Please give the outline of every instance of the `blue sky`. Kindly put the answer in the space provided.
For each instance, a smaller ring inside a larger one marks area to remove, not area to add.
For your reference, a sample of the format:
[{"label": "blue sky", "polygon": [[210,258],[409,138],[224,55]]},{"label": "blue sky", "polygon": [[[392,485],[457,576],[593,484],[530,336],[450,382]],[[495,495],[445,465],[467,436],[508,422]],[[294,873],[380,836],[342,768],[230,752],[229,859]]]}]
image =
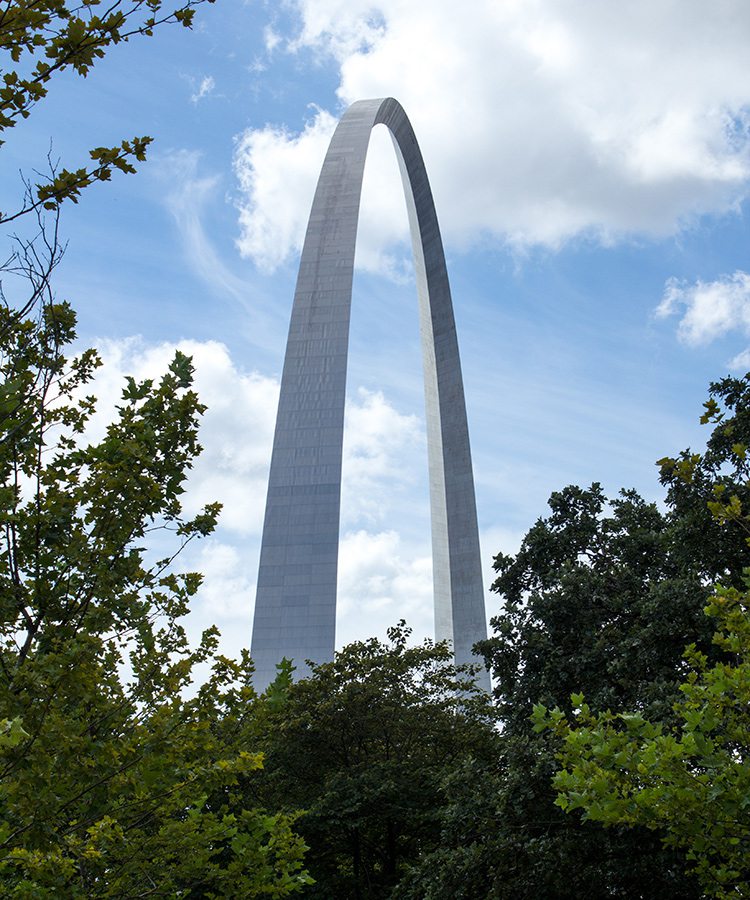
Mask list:
[{"label": "blue sky", "polygon": [[[282,5],[222,0],[198,12],[193,33],[176,28],[114,50],[84,81],[72,75],[54,84],[48,99],[8,137],[0,196],[4,204],[18,192],[17,170],[42,169],[48,146],[69,167],[82,163],[88,148],[147,133],[157,139],[138,175],[93,188],[62,216],[68,250],[56,286],[79,310],[81,343],[99,345],[107,363],[97,387],[103,406],[91,430],[102,429],[126,373],[151,374],[164,367],[176,343],[195,355],[198,386],[209,408],[201,437],[206,451],[190,480],[189,507],[219,498],[226,506],[220,531],[183,560],[207,575],[190,627],[218,622],[230,653],[248,643],[273,419],[299,250],[317,173],[335,120],[353,99],[392,95],[401,101],[415,128],[431,180],[449,264],[464,372],[487,582],[493,553],[514,550],[554,489],[599,480],[610,493],[627,486],[659,499],[655,459],[704,440],[697,420],[709,381],[750,368],[750,291],[747,202],[750,179],[750,8],[743,2],[571,0],[477,0],[462,12],[448,0],[290,0]],[[416,300],[410,273],[406,215],[392,148],[383,129],[374,132],[363,200],[353,314],[344,477],[338,643],[379,633],[405,615],[419,638],[432,632],[428,501]],[[488,594],[488,615],[497,611],[498,598]]]}]

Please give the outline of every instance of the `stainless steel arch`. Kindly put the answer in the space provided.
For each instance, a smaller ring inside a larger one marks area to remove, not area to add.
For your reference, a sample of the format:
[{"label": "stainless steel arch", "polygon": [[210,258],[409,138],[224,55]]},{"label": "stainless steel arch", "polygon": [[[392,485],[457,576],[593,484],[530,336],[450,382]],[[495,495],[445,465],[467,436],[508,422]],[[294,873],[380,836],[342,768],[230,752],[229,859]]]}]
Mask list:
[{"label": "stainless steel arch", "polygon": [[[343,422],[354,257],[363,171],[371,130],[379,123],[389,128],[398,158],[408,207],[418,294],[423,355],[430,486],[436,640],[450,639],[458,663],[480,661],[471,652],[473,644],[487,636],[474,489],[463,386],[448,277],[438,223],[425,167],[411,124],[399,103],[390,97],[352,103],[340,121],[329,146],[316,189],[301,258],[282,377],[263,532],[251,650],[256,667],[256,687],[263,690],[275,675],[275,666],[282,657],[294,659],[299,675],[307,671],[304,660],[329,661],[334,652]],[[483,669],[479,681],[489,690],[489,677]]]}]

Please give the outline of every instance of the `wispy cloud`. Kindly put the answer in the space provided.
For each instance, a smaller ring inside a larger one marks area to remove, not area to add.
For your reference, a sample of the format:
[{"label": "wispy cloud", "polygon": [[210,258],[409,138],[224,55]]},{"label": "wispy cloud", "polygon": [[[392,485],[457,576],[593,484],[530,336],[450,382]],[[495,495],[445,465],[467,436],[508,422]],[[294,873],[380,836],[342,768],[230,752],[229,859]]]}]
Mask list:
[{"label": "wispy cloud", "polygon": [[209,75],[202,78],[196,91],[191,96],[191,103],[196,104],[214,91],[215,87],[215,79]]},{"label": "wispy cloud", "polygon": [[264,343],[267,335],[274,333],[277,326],[266,307],[251,299],[251,293],[257,293],[257,285],[252,290],[248,280],[237,275],[224,260],[207,233],[203,223],[210,204],[217,201],[224,202],[220,176],[213,174],[199,174],[200,154],[183,150],[171,154],[162,161],[162,169],[168,173],[170,188],[164,200],[180,233],[186,263],[204,283],[212,295],[225,299],[230,296],[252,316],[253,332],[258,343]]},{"label": "wispy cloud", "polygon": [[745,349],[730,360],[728,364],[729,369],[736,372],[750,372],[750,349]]},{"label": "wispy cloud", "polygon": [[269,53],[271,53],[282,43],[283,39],[281,35],[271,26],[267,26],[264,30],[263,35],[265,49]]},{"label": "wispy cloud", "polygon": [[248,285],[232,273],[221,259],[203,227],[203,216],[206,205],[219,194],[220,180],[219,175],[198,175],[199,154],[191,151],[179,151],[170,155],[163,165],[169,169],[171,189],[166,198],[168,208],[178,228],[185,247],[185,256],[192,269],[207,283],[245,303]]}]

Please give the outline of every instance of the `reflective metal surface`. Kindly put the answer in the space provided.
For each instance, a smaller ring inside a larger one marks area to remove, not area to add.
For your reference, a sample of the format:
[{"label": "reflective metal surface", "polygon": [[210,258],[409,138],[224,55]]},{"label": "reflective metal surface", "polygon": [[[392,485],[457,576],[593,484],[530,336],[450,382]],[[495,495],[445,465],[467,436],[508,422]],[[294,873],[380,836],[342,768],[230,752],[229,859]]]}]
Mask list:
[{"label": "reflective metal surface", "polygon": [[[256,688],[262,691],[275,676],[275,666],[283,656],[294,660],[298,677],[308,672],[304,660],[330,661],[334,653],[340,494],[345,389],[354,256],[363,171],[371,130],[378,123],[389,128],[398,158],[408,206],[419,303],[424,368],[431,507],[436,640],[451,640],[457,662],[480,662],[471,652],[472,645],[487,636],[473,478],[463,388],[451,297],[440,232],[423,160],[408,118],[396,100],[390,98],[355,102],[344,114],[330,143],[317,186],[302,253],[287,344],[274,441],[262,542],[251,650],[256,666]],[[489,677],[483,669],[478,681],[489,690]]]}]

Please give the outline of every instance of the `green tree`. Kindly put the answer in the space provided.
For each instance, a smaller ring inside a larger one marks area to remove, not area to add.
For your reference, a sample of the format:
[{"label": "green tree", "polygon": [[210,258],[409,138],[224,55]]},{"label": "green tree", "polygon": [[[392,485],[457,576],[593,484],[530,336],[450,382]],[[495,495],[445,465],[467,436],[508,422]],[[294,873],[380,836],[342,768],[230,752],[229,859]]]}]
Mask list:
[{"label": "green tree", "polygon": [[269,808],[305,809],[296,826],[311,848],[307,863],[316,883],[305,891],[305,896],[327,898],[388,898],[411,862],[440,844],[440,813],[446,802],[444,779],[462,765],[483,765],[497,754],[498,738],[488,697],[470,689],[466,673],[456,670],[448,646],[427,641],[420,646],[407,646],[409,631],[402,622],[390,630],[388,643],[373,639],[346,646],[331,663],[314,666],[310,677],[289,685],[265,724],[265,769],[256,789],[258,798]]},{"label": "green tree", "polygon": [[[750,373],[741,378],[727,377],[711,384],[700,422],[713,427],[704,452],[696,453],[687,448],[675,458],[666,457],[659,461],[662,483],[668,487],[667,503],[671,513],[677,546],[682,546],[682,553],[691,555],[705,585],[717,582],[742,589],[744,583],[744,569],[748,562],[747,537],[750,533],[747,513],[750,508],[750,467],[746,452],[750,444]],[[695,540],[696,535],[702,535],[700,542]],[[725,527],[733,522],[736,527]]]},{"label": "green tree", "polygon": [[662,834],[665,845],[685,849],[690,869],[696,873],[707,896],[725,898],[750,896],[750,592],[719,588],[705,610],[719,625],[714,640],[729,655],[713,665],[692,645],[684,657],[691,670],[680,688],[683,697],[674,704],[677,721],[671,728],[649,720],[640,712],[594,714],[581,694],[572,698],[576,707],[570,719],[558,709],[550,711],[541,705],[535,710],[536,728],[552,730],[563,743],[559,756],[563,768],[553,777],[558,796],[556,803],[565,811],[583,810],[585,819],[610,825],[640,825]]},{"label": "green tree", "polygon": [[493,635],[482,647],[493,674],[503,745],[496,761],[475,771],[473,778],[450,778],[446,784],[448,801],[442,812],[442,846],[421,858],[397,895],[412,898],[517,898],[594,896],[684,898],[701,896],[702,890],[695,877],[686,874],[683,847],[663,845],[658,835],[644,826],[603,828],[578,816],[566,816],[555,804],[556,743],[549,733],[535,731],[530,717],[537,703],[571,716],[571,694],[583,691],[591,710],[632,709],[668,730],[679,721],[674,708],[684,676],[683,648],[692,642],[711,666],[718,659],[710,623],[702,612],[718,579],[729,588],[741,589],[747,558],[746,533],[725,523],[743,518],[750,504],[745,446],[750,445],[750,380],[728,378],[714,386],[703,418],[714,426],[703,454],[686,450],[675,459],[660,460],[661,478],[667,492],[663,510],[629,490],[610,501],[596,483],[587,489],[568,487],[550,497],[550,514],[531,527],[516,556],[498,555],[495,564],[498,576],[493,589],[502,596],[503,610],[492,620]]},{"label": "green tree", "polygon": [[401,900],[442,900],[445,896],[461,900],[535,900],[539,898],[617,897],[626,900],[636,898],[684,900],[701,896],[695,882],[684,874],[683,858],[679,853],[664,851],[658,838],[645,829],[612,828],[609,832],[593,823],[576,821],[555,807],[551,779],[555,766],[554,750],[547,736],[535,736],[537,740],[504,739],[495,760],[468,764],[449,774],[443,783],[445,801],[440,811],[440,839],[413,861],[392,896]]},{"label": "green tree", "polygon": [[[559,756],[564,768],[554,776],[558,806],[567,811],[582,809],[586,819],[612,825],[640,825],[663,834],[665,845],[683,849],[707,896],[750,896],[750,815],[748,811],[750,784],[750,642],[746,560],[750,532],[748,446],[750,435],[750,374],[743,379],[727,378],[712,385],[701,422],[715,425],[704,455],[685,451],[678,457],[659,461],[673,501],[688,510],[687,521],[700,527],[709,553],[718,560],[710,574],[736,586],[716,588],[704,612],[718,623],[710,657],[692,642],[688,645],[684,661],[691,669],[674,702],[671,717],[655,717],[650,709],[631,705],[632,712],[613,714],[610,707],[592,707],[580,693],[570,698],[574,710],[549,709],[541,703],[535,710],[536,729],[551,729],[563,743]],[[744,570],[743,590],[735,585]],[[724,538],[725,554],[720,552],[719,534]],[[717,658],[716,647],[726,652]]]},{"label": "green tree", "polygon": [[484,645],[496,682],[496,696],[507,734],[529,736],[529,717],[536,702],[566,703],[573,691],[584,690],[597,707],[637,703],[661,716],[669,714],[675,694],[675,674],[685,644],[697,638],[709,646],[711,634],[701,610],[709,591],[705,584],[723,569],[723,561],[706,559],[703,530],[686,532],[681,510],[669,505],[664,513],[633,491],[623,491],[617,499],[608,500],[597,483],[586,489],[568,487],[550,498],[551,515],[532,526],[515,558],[499,554],[494,563],[498,577],[492,589],[503,597],[503,612],[493,619],[493,637]]},{"label": "green tree", "polygon": [[[91,164],[71,171],[51,163],[49,178],[26,184],[18,208],[0,213],[0,225],[31,214],[35,224],[31,238],[17,238],[2,270],[6,290],[10,275],[20,278],[0,304],[0,894],[21,897],[286,897],[309,881],[301,866],[305,845],[292,830],[294,813],[271,815],[245,804],[243,786],[263,765],[250,740],[259,703],[249,683],[253,668],[246,654],[237,662],[220,657],[213,628],[191,647],[181,622],[201,581],[196,573],[176,574],[170,565],[186,543],[212,531],[219,509],[214,503],[190,520],[183,516],[180,499],[186,474],[200,449],[196,434],[202,407],[193,391],[191,360],[178,353],[159,381],[127,382],[117,416],[100,442],[88,445],[83,436],[96,401],[85,393],[99,361],[93,350],[67,361],[65,349],[75,339],[75,316],[67,304],[55,302],[52,274],[61,256],[57,216],[64,200],[78,201],[82,189],[144,159],[148,137],[91,150]],[[81,0],[8,0],[0,11],[0,48],[4,53],[0,95],[0,133],[27,117],[55,77],[69,68],[85,77],[109,48],[173,20],[189,27],[198,0],[167,9],[160,0]],[[198,690],[191,683],[196,665],[207,665],[211,673]]]},{"label": "green tree", "polygon": [[[0,453],[0,894],[20,897],[287,896],[308,882],[301,865],[304,843],[291,830],[294,814],[271,815],[245,805],[243,785],[263,763],[251,742],[258,702],[250,685],[252,666],[246,654],[237,662],[218,656],[216,630],[205,631],[197,647],[190,646],[181,622],[200,583],[198,574],[174,574],[170,564],[184,544],[213,530],[219,506],[212,504],[191,520],[183,517],[180,500],[187,471],[199,449],[197,430],[202,407],[191,387],[192,365],[179,353],[159,381],[127,382],[116,418],[100,442],[89,445],[81,438],[95,401],[84,393],[99,360],[91,350],[68,363],[63,350],[75,337],[75,316],[65,304],[47,304],[39,322],[0,310],[0,406],[4,422]],[[155,530],[175,542],[160,561],[144,547]],[[190,697],[184,696],[197,664],[210,663],[211,677]]]}]

